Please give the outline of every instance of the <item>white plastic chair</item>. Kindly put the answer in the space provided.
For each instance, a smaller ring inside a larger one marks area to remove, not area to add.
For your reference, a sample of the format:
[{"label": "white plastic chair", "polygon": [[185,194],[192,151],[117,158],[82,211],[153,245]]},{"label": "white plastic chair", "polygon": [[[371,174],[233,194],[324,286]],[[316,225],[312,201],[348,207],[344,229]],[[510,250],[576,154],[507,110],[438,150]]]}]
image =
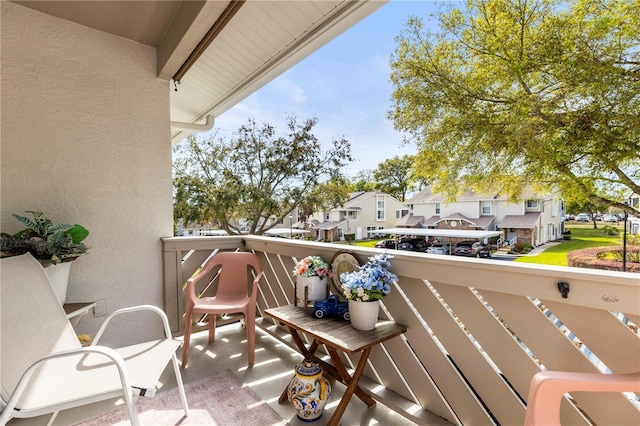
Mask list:
[{"label": "white plastic chair", "polygon": [[[136,395],[153,396],[157,382],[168,363],[172,362],[185,414],[189,413],[176,353],[182,342],[172,339],[167,318],[163,311],[154,306],[142,306],[115,311],[102,325],[91,346],[82,347],[58,300],[40,263],[29,254],[1,259],[0,265],[1,275],[0,298],[1,334],[0,372],[2,408],[0,425],[5,425],[10,419],[32,417],[53,413],[51,423],[59,411],[115,397],[123,397],[132,425],[140,424],[133,399]],[[163,322],[166,338],[116,349],[98,345],[101,336],[112,317],[140,310],[148,310],[156,313]]]}]

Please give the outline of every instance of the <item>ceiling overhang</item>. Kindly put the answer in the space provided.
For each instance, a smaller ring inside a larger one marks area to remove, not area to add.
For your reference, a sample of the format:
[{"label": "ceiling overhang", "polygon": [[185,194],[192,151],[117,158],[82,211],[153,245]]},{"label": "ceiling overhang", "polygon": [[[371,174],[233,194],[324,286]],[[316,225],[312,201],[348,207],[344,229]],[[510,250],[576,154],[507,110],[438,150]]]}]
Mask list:
[{"label": "ceiling overhang", "polygon": [[[172,133],[172,144],[179,142],[195,131],[205,131],[213,127],[214,119],[253,93],[337,36],[385,4],[388,0],[324,0],[312,1],[286,0],[208,1],[196,0],[180,1],[160,0],[138,1],[101,0],[87,1],[16,1],[15,3],[55,16],[148,45],[156,47],[158,79],[170,80],[182,68],[179,85],[171,85],[170,90]],[[200,53],[194,62],[192,53],[199,49]],[[234,9],[234,14],[226,17],[230,9]],[[207,48],[202,48],[205,39]]]}]

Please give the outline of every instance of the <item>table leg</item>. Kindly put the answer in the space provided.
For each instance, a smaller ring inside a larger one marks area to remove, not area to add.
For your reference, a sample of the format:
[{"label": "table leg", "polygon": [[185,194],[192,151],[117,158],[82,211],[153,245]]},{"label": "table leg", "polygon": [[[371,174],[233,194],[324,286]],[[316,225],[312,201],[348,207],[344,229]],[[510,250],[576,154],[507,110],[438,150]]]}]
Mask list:
[{"label": "table leg", "polygon": [[[315,338],[308,350],[297,330],[291,327],[287,327],[293,340],[298,348],[300,353],[306,358],[310,355],[314,355],[319,345]],[[288,400],[288,385],[283,391],[279,397],[278,402],[281,403]]]},{"label": "table leg", "polygon": [[[363,373],[366,366],[367,360],[372,348],[368,348],[363,351],[359,362],[353,376],[351,378],[338,406],[326,426],[337,426],[341,418],[344,413],[353,394],[358,389],[364,393],[364,391],[357,385]],[[366,403],[370,406],[377,402],[367,395],[364,399],[358,392],[358,396]],[[339,363],[343,368],[342,363],[338,358]]]},{"label": "table leg", "polygon": [[[347,386],[354,380],[349,374],[345,367],[336,350],[336,349],[328,347],[328,349],[335,368],[339,374],[342,382]],[[370,395],[358,385],[359,379],[362,373],[357,377],[356,383],[355,394],[366,404],[369,406],[375,405],[376,401],[370,397]],[[366,357],[364,360],[366,367],[366,361],[369,355],[369,351],[365,354],[364,351],[361,358],[362,363],[362,357]]]}]

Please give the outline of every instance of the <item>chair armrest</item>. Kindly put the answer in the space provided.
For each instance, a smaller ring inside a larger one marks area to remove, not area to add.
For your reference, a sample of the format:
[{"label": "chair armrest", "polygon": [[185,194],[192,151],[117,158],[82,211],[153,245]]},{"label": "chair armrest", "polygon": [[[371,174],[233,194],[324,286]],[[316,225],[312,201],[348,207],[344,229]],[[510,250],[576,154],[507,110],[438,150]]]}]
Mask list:
[{"label": "chair armrest", "polygon": [[118,369],[120,379],[124,393],[128,394],[128,398],[131,399],[133,395],[131,384],[129,381],[128,374],[125,362],[122,356],[114,350],[110,348],[102,346],[88,346],[52,353],[45,357],[38,360],[29,367],[22,375],[16,387],[12,393],[10,398],[3,410],[12,411],[20,400],[24,392],[28,387],[32,376],[38,367],[44,362],[48,360],[67,357],[84,353],[98,353],[105,356],[111,360]]},{"label": "chair armrest", "polygon": [[124,308],[118,310],[109,315],[103,323],[97,333],[91,345],[92,346],[96,345],[101,337],[112,318],[118,315],[140,311],[146,310],[151,311],[155,313],[161,318],[163,325],[165,333],[165,338],[170,339],[172,338],[172,336],[167,316],[166,316],[165,312],[156,306],[150,305],[141,305],[137,306]]},{"label": "chair armrest", "polygon": [[554,371],[543,371],[535,374],[530,382],[525,421],[525,426],[543,425],[547,426],[554,425],[560,425],[560,406],[564,394],[572,391],[591,392],[640,392],[640,372],[625,374],[609,374]]}]

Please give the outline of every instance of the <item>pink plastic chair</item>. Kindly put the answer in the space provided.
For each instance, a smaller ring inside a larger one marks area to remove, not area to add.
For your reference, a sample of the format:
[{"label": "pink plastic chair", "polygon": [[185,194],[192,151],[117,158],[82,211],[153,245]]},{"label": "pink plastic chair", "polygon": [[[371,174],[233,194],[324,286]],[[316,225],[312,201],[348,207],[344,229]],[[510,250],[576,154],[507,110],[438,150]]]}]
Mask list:
[{"label": "pink plastic chair", "polygon": [[[187,366],[189,344],[192,325],[192,313],[208,313],[209,335],[209,344],[215,340],[216,314],[235,313],[240,312],[244,314],[245,318],[248,352],[248,366],[253,367],[255,356],[255,326],[257,285],[262,273],[258,258],[255,254],[248,252],[218,252],[207,260],[201,270],[187,281],[186,298],[186,306],[182,363],[183,368]],[[216,295],[212,297],[197,297],[195,291],[196,284],[201,280],[211,276],[210,274],[217,266],[221,267]],[[251,280],[248,269],[252,267],[255,272],[255,277],[250,285]]]},{"label": "pink plastic chair", "polygon": [[525,426],[560,426],[560,406],[564,394],[571,391],[604,392],[640,392],[640,372],[628,374],[607,374],[552,371],[543,371],[534,375],[530,383],[525,422]]}]

